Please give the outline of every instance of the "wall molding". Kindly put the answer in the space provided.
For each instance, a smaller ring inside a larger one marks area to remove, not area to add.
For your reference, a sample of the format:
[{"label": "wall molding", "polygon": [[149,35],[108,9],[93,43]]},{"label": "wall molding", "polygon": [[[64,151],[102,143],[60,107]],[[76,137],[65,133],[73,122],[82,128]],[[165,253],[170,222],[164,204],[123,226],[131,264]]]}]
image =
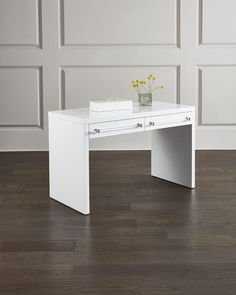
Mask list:
[{"label": "wall molding", "polygon": [[205,0],[198,0],[198,44],[199,46],[214,47],[234,47],[236,46],[236,42],[208,42],[204,41],[203,34],[204,36],[204,18],[203,13],[204,15],[203,6],[203,1]]},{"label": "wall molding", "polygon": [[36,30],[37,42],[35,43],[29,43],[25,44],[17,43],[12,43],[8,44],[4,43],[0,43],[0,49],[1,47],[4,48],[36,48],[41,49],[43,48],[42,33],[43,35],[42,28],[42,0],[35,0],[36,4],[35,19],[36,17]]},{"label": "wall molding", "polygon": [[59,11],[58,15],[59,21],[59,48],[70,48],[91,47],[123,47],[128,46],[126,47],[145,46],[170,47],[177,48],[181,48],[181,0],[175,0],[176,2],[176,10],[175,37],[176,41],[172,43],[105,43],[101,44],[93,43],[65,43],[65,27],[64,4],[65,0],[58,0],[58,5]]},{"label": "wall molding", "polygon": [[137,69],[144,68],[171,68],[175,69],[176,73],[176,103],[180,103],[180,82],[181,77],[180,74],[181,66],[179,65],[74,65],[72,66],[59,66],[59,102],[60,110],[66,109],[65,108],[66,104],[65,89],[65,71],[66,69],[77,68],[92,68],[90,69],[97,68],[139,68]]},{"label": "wall molding", "polygon": [[29,70],[33,69],[37,71],[38,94],[38,120],[38,124],[10,124],[0,124],[0,130],[15,130],[19,131],[19,129],[24,130],[43,130],[44,115],[43,112],[43,67],[41,66],[0,66],[0,70],[5,70],[3,69],[12,70]]},{"label": "wall molding", "polygon": [[211,68],[229,67],[235,67],[236,69],[236,64],[213,64],[209,65],[205,64],[206,65],[197,65],[197,69],[198,75],[197,73],[198,84],[197,82],[198,88],[198,96],[197,94],[198,100],[197,104],[198,108],[198,126],[201,127],[235,127],[236,125],[236,123],[220,123],[222,124],[214,123],[203,123],[203,102],[202,83],[203,85],[202,76],[202,69],[205,68]]}]

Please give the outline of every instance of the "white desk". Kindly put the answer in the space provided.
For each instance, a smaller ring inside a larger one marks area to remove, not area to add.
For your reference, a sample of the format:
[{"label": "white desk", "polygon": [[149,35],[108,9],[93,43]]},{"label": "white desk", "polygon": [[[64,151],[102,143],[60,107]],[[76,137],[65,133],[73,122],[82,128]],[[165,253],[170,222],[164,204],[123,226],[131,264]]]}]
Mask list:
[{"label": "white desk", "polygon": [[49,147],[50,181],[50,197],[84,214],[90,214],[89,175],[89,140],[95,138],[138,132],[151,131],[152,135],[151,152],[151,175],[157,177],[191,188],[195,187],[195,107],[159,102],[154,102],[152,107],[141,107],[136,104],[132,111],[122,111],[95,113],[86,108],[49,112]]}]

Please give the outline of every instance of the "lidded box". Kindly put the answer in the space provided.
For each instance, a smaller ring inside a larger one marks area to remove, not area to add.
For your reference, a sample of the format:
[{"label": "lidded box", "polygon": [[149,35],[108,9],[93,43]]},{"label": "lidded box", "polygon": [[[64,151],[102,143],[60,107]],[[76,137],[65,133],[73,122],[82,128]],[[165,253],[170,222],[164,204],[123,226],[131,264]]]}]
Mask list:
[{"label": "lidded box", "polygon": [[133,107],[133,101],[131,100],[126,99],[110,98],[104,98],[106,99],[90,101],[89,103],[89,107],[90,111],[100,112],[105,111],[110,111],[123,110],[132,109]]}]

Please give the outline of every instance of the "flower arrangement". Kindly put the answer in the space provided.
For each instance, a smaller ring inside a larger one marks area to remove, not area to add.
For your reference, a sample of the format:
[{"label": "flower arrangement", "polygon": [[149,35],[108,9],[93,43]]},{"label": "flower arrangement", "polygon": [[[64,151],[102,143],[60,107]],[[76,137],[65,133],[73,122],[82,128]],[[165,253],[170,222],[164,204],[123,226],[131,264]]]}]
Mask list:
[{"label": "flower arrangement", "polygon": [[146,92],[151,93],[156,90],[159,89],[164,89],[164,86],[162,85],[158,87],[153,87],[154,82],[156,79],[156,77],[152,74],[150,74],[147,79],[148,79],[148,81],[144,80],[133,80],[132,83],[132,87],[138,92],[136,93],[141,93],[143,89]]},{"label": "flower arrangement", "polygon": [[159,89],[163,90],[164,88],[164,86],[162,85],[158,87],[155,87],[154,82],[156,79],[156,77],[152,74],[150,74],[147,78],[147,80],[133,80],[132,82],[132,86],[136,91],[138,93],[139,99],[139,103],[142,105],[151,105],[152,103],[152,92]]}]

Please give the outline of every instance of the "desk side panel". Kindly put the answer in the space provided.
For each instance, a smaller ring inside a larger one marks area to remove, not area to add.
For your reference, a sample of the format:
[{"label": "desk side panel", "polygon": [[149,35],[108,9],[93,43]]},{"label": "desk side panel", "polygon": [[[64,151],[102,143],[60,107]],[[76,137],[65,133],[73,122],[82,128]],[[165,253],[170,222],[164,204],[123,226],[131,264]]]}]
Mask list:
[{"label": "desk side panel", "polygon": [[193,110],[192,115],[192,124],[184,126],[175,127],[156,130],[152,131],[152,143],[151,166],[151,174],[156,177],[182,185],[187,187],[194,188],[195,186],[195,113]]},{"label": "desk side panel", "polygon": [[53,114],[49,114],[49,162],[50,192],[50,197],[84,214],[89,214],[89,144],[87,126],[82,124],[61,119],[59,116],[54,116]]}]

